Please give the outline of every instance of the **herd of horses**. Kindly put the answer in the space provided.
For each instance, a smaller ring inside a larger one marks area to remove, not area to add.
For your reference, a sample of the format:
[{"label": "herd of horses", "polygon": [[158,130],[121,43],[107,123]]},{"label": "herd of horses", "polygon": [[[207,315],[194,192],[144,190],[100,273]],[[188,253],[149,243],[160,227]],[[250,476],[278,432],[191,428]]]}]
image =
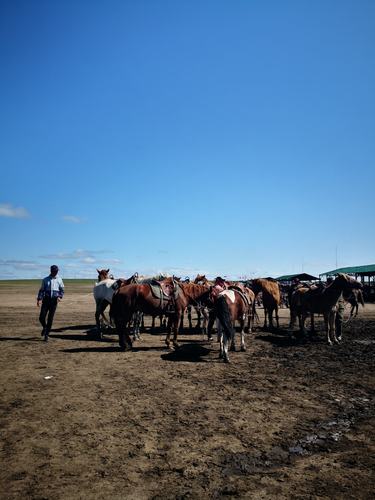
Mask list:
[{"label": "herd of horses", "polygon": [[[229,350],[235,350],[235,323],[239,324],[241,350],[246,351],[245,331],[251,333],[256,312],[255,305],[261,295],[264,311],[264,329],[274,329],[274,316],[277,330],[279,326],[279,309],[282,298],[282,293],[279,283],[274,280],[258,278],[245,282],[229,282],[219,277],[210,282],[204,275],[198,275],[193,282],[173,277],[161,279],[140,279],[137,273],[127,279],[114,279],[109,273],[109,269],[98,270],[98,280],[93,290],[96,306],[95,316],[97,329],[101,338],[104,323],[114,325],[119,338],[120,350],[132,349],[131,331],[137,338],[144,315],[151,315],[154,321],[156,317],[165,317],[167,332],[165,342],[168,348],[178,348],[178,334],[183,321],[185,311],[187,311],[190,329],[192,326],[191,309],[196,308],[199,326],[211,341],[214,324],[216,324],[220,349],[220,356],[225,362],[229,362]],[[292,329],[298,317],[301,332],[306,335],[305,322],[307,317],[316,314],[323,314],[328,344],[339,343],[341,339],[335,336],[335,318],[338,301],[343,294],[358,309],[358,297],[362,304],[361,293],[362,284],[345,274],[339,274],[330,284],[317,286],[300,285],[289,290],[289,303],[291,318],[290,325]],[[105,314],[105,310],[110,305],[109,320]]]}]

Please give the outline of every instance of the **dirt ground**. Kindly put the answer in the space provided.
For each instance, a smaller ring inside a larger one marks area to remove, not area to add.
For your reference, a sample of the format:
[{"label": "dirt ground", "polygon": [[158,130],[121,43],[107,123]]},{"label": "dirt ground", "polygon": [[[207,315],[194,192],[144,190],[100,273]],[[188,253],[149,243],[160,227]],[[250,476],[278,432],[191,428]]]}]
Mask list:
[{"label": "dirt ground", "polygon": [[42,342],[35,298],[37,286],[33,284],[0,285],[1,394],[0,403],[1,452],[0,495],[2,499],[30,498],[37,499],[144,499],[223,498],[373,498],[375,489],[374,388],[375,305],[367,304],[358,317],[345,325],[343,345],[330,347],[326,344],[322,330],[315,340],[297,340],[287,333],[289,310],[281,309],[282,330],[277,333],[263,332],[259,324],[254,333],[246,337],[248,351],[231,353],[231,364],[227,365],[218,360],[218,343],[209,344],[199,333],[186,331],[180,336],[181,348],[174,352],[166,351],[161,333],[144,333],[132,352],[119,352],[115,335],[98,342],[90,333],[94,323],[94,304],[91,292],[92,285],[71,284],[66,287],[66,296],[58,308],[50,341]]}]

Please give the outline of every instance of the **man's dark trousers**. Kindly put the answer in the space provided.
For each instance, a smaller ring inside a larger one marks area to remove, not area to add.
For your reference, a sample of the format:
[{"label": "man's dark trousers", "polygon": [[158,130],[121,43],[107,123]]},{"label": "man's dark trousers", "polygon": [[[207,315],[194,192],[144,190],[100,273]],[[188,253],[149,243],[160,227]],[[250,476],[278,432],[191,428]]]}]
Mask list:
[{"label": "man's dark trousers", "polygon": [[[46,335],[47,337],[52,327],[53,320],[57,305],[58,302],[57,297],[53,298],[47,296],[43,299],[40,313],[39,320],[43,328],[45,337]],[[48,313],[47,323],[46,321],[46,317]]]}]

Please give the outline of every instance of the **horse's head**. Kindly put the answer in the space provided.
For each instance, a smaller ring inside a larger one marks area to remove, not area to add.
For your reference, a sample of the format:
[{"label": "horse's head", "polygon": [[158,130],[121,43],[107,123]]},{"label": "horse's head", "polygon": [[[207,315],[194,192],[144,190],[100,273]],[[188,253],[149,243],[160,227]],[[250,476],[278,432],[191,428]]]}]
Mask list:
[{"label": "horse's head", "polygon": [[98,278],[98,282],[102,281],[109,278],[109,269],[105,270],[106,269],[98,270],[97,268]]},{"label": "horse's head", "polygon": [[195,284],[206,284],[208,281],[205,275],[203,275],[197,274],[197,275],[194,281]]},{"label": "horse's head", "polygon": [[138,272],[137,272],[133,274],[130,279],[130,283],[133,284],[137,284],[139,280],[139,276]]},{"label": "horse's head", "polygon": [[362,283],[353,278],[348,275],[343,273],[339,273],[333,283],[339,283],[343,288],[345,290],[359,289],[363,288],[363,287]]}]

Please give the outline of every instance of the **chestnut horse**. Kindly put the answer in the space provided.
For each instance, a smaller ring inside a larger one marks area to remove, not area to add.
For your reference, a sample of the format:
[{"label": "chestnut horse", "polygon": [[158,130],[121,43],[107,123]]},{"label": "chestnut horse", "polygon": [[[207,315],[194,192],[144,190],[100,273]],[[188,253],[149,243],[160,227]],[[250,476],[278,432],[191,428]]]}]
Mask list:
[{"label": "chestnut horse", "polygon": [[[253,291],[256,297],[262,291],[262,297],[264,312],[264,329],[268,328],[267,327],[267,316],[268,318],[269,326],[272,330],[273,326],[273,310],[275,313],[277,328],[279,328],[279,321],[278,310],[281,300],[280,288],[278,282],[260,278],[258,279],[253,279],[248,282],[249,286]],[[254,313],[255,311],[255,302],[254,304]]]},{"label": "chestnut horse", "polygon": [[115,324],[119,337],[119,344],[122,351],[132,347],[132,343],[129,333],[129,322],[132,316],[135,311],[140,311],[146,314],[157,316],[163,314],[168,315],[168,329],[165,341],[168,348],[170,348],[171,340],[171,331],[174,334],[172,343],[174,348],[178,348],[177,336],[183,312],[189,304],[196,304],[202,301],[208,300],[210,286],[191,284],[193,283],[178,283],[172,278],[166,278],[162,283],[164,289],[169,290],[169,295],[165,295],[162,290],[160,298],[155,296],[152,289],[151,284],[134,284],[119,288],[113,297],[111,309],[111,316]]}]

